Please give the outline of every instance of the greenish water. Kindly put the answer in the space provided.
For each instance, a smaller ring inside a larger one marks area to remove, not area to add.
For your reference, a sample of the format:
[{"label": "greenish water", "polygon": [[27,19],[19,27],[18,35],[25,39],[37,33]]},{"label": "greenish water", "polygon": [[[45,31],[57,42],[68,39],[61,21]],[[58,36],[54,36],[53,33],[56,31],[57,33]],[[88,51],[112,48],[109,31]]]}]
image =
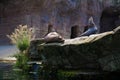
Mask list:
[{"label": "greenish water", "polygon": [[[0,80],[40,80],[38,79],[34,79],[34,74],[28,74],[21,72],[23,71],[14,70],[13,68],[13,64],[11,63],[1,63],[0,61]],[[36,76],[36,78],[37,78],[37,77]]]},{"label": "greenish water", "polygon": [[[74,73],[76,73],[76,71],[68,71],[64,72],[62,71],[58,71],[57,73],[54,71],[50,72],[52,71],[43,71],[42,73],[36,72],[38,73],[34,72],[31,72],[27,73],[29,72],[26,73],[22,71],[19,69],[15,69],[13,68],[13,64],[5,63],[0,63],[0,80],[75,80],[73,79],[78,80],[82,80],[80,78],[82,77],[74,77]],[[88,78],[87,80],[89,80]]]},{"label": "greenish water", "polygon": [[[64,71],[58,71],[57,75],[55,71],[55,74],[53,70],[53,72],[48,71],[41,74],[42,73],[25,73],[19,70],[17,70],[13,69],[11,65],[7,65],[9,66],[5,66],[5,67],[0,69],[0,80],[91,80],[91,77],[89,76],[85,77],[85,79],[81,79],[83,78],[80,76],[74,76],[74,73],[76,72],[72,71],[68,71],[62,72]],[[94,77],[94,76],[95,75],[91,76]]]},{"label": "greenish water", "polygon": [[40,79],[39,75],[34,73],[29,74],[31,73],[24,73],[21,71],[7,70],[0,70],[0,80],[43,80],[41,79]]},{"label": "greenish water", "polygon": [[32,71],[25,73],[27,72],[22,71],[19,69],[15,69],[13,68],[13,64],[5,63],[0,63],[0,80],[120,80],[119,75],[115,74],[115,73],[108,75],[102,74],[91,72],[86,72],[78,73],[81,71],[64,71],[60,70],[56,72],[55,70],[51,71],[44,71],[44,70],[41,72],[37,71],[39,72],[30,72]]}]

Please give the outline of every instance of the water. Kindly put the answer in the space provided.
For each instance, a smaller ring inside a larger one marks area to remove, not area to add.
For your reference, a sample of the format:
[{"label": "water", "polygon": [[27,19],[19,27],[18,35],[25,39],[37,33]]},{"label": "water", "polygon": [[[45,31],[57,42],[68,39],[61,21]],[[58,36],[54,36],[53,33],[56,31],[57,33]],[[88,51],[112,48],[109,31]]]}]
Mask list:
[{"label": "water", "polygon": [[[0,80],[70,80],[65,78],[70,75],[72,76],[73,74],[73,72],[69,73],[70,72],[64,73],[65,72],[59,73],[59,77],[55,75],[57,74],[53,73],[55,72],[53,69],[53,72],[48,71],[47,73],[42,73],[44,74],[34,72],[26,73],[24,73],[18,69],[14,69],[13,67],[13,63],[2,63],[1,61],[0,66]],[[67,76],[63,76],[66,74],[67,74]],[[74,79],[69,79],[72,80]],[[46,76],[43,76],[44,75]]]},{"label": "water", "polygon": [[101,74],[97,73],[97,74],[93,72],[82,72],[82,75],[81,73],[78,75],[74,76],[74,71],[68,72],[70,71],[65,72],[61,72],[59,71],[56,76],[56,71],[54,74],[54,71],[50,72],[51,71],[47,71],[47,72],[43,74],[34,72],[26,73],[23,72],[18,69],[17,70],[13,69],[13,63],[6,63],[0,62],[0,80],[120,80],[119,73],[117,73],[117,74],[113,72],[112,74]]},{"label": "water", "polygon": [[13,56],[18,50],[15,46],[16,45],[0,45],[0,58],[4,58],[9,56]]},{"label": "water", "polygon": [[0,63],[0,80],[29,80],[27,79],[32,80],[28,78],[31,78],[27,75],[22,73],[23,72],[18,71],[14,71],[13,68],[13,63]]}]

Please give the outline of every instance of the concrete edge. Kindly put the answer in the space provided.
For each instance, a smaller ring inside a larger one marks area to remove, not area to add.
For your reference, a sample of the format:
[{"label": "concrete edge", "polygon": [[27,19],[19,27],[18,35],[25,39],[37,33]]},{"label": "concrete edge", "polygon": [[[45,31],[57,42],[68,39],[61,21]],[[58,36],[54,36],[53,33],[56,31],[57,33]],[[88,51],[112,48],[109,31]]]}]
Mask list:
[{"label": "concrete edge", "polygon": [[7,57],[3,58],[0,58],[0,62],[14,62],[12,63],[16,62],[16,58],[14,57]]}]

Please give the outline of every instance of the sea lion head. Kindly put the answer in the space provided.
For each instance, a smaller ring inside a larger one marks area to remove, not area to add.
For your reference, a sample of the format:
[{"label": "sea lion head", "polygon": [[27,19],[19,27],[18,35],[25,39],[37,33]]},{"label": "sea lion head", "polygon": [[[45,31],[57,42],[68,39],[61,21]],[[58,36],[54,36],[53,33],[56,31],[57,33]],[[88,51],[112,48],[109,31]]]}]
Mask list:
[{"label": "sea lion head", "polygon": [[93,27],[91,26],[95,26],[95,24],[93,18],[94,17],[90,17],[88,21],[88,26]]}]

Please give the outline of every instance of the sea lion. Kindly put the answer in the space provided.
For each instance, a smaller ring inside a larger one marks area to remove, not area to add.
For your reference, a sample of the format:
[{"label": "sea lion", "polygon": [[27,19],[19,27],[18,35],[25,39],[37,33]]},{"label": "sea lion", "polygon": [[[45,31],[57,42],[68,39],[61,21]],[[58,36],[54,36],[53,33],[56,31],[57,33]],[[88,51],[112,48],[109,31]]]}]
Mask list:
[{"label": "sea lion", "polygon": [[88,28],[85,32],[80,35],[81,36],[88,36],[92,34],[95,34],[98,30],[98,29],[95,24],[92,17],[90,17],[89,20],[87,27]]},{"label": "sea lion", "polygon": [[64,42],[64,39],[60,34],[59,35],[50,23],[50,28],[48,25],[48,29],[51,29],[49,30],[48,31],[47,35],[43,38],[46,43],[61,42]]},{"label": "sea lion", "polygon": [[44,41],[47,43],[59,42],[63,42],[64,40],[62,36],[61,36],[56,32],[52,32],[48,33],[44,38]]}]

